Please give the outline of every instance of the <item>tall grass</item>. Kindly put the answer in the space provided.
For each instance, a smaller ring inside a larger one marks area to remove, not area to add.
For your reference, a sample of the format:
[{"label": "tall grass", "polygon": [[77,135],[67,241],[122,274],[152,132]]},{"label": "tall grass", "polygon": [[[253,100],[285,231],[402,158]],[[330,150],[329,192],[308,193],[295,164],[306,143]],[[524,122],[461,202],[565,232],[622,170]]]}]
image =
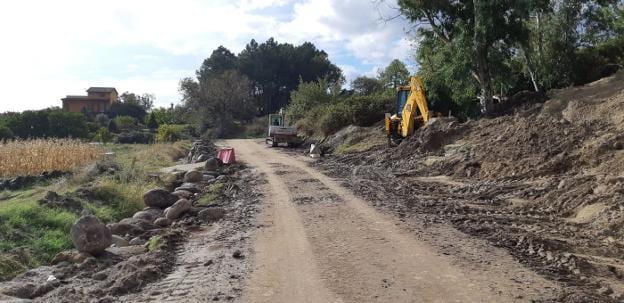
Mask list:
[{"label": "tall grass", "polygon": [[32,175],[37,175],[47,171],[72,171],[85,165],[95,160],[103,151],[97,146],[70,139],[36,139],[34,140],[26,140],[8,141],[4,143],[0,143],[0,177],[8,177]]}]

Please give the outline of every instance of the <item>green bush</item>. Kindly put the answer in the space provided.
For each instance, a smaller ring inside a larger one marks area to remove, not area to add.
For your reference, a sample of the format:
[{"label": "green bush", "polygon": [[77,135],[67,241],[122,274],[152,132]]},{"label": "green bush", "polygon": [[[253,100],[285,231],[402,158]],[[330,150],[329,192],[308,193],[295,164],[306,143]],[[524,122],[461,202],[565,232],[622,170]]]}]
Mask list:
[{"label": "green bush", "polygon": [[158,127],[156,138],[157,142],[174,142],[183,139],[186,131],[187,131],[187,126],[183,125],[163,124]]},{"label": "green bush", "polygon": [[244,130],[243,137],[248,138],[256,138],[263,137],[267,135],[268,121],[268,116],[261,116],[263,117],[258,117],[254,119],[251,123],[244,125]]},{"label": "green bush", "polygon": [[64,138],[68,137],[81,138],[87,137],[88,133],[88,129],[86,120],[83,114],[67,112],[57,108],[48,109],[33,111],[26,111],[19,113],[10,113],[0,114],[0,120],[3,126],[7,128],[12,132],[12,136],[25,139],[28,138],[42,138],[51,137]]},{"label": "green bush", "polygon": [[139,131],[132,131],[120,133],[117,137],[117,143],[126,144],[148,144],[154,142],[154,136],[152,133]]},{"label": "green bush", "polygon": [[384,119],[384,115],[386,112],[390,112],[391,108],[390,108],[393,103],[393,98],[389,96],[379,95],[375,95],[371,96],[363,96],[351,97],[344,101],[348,104],[351,123],[358,126],[369,126]]},{"label": "green bush", "polygon": [[50,130],[50,136],[61,138],[70,137],[84,138],[88,135],[87,128],[87,123],[83,114],[78,113],[74,113],[62,111],[51,111],[48,116],[48,123]]},{"label": "green bush", "polygon": [[333,85],[326,79],[321,79],[317,82],[306,82],[300,81],[297,89],[291,92],[291,101],[286,110],[286,116],[289,121],[297,121],[306,117],[309,111],[318,106],[331,103],[336,94],[329,93]]},{"label": "green bush", "polygon": [[118,130],[121,131],[126,131],[131,130],[136,128],[136,119],[130,116],[118,116],[114,118],[115,124]]},{"label": "green bush", "polygon": [[12,139],[14,137],[13,133],[10,128],[9,128],[5,126],[0,126],[0,140],[8,139]]},{"label": "green bush", "polygon": [[146,118],[145,125],[150,129],[157,129],[159,124],[158,123],[155,116],[154,112],[151,112]]},{"label": "green bush", "polygon": [[306,115],[296,123],[299,131],[307,136],[328,136],[351,124],[359,126],[369,126],[384,119],[384,113],[389,111],[392,105],[393,99],[387,95],[375,95],[371,96],[353,96],[337,98],[334,103],[319,105],[306,112]]},{"label": "green bush", "polygon": [[113,118],[120,116],[129,116],[139,121],[143,121],[146,115],[146,111],[141,105],[137,104],[128,103],[120,102],[116,102],[111,105],[111,107],[107,114],[108,117]]},{"label": "green bush", "polygon": [[97,141],[102,143],[105,144],[109,143],[113,138],[113,136],[109,131],[107,128],[103,127],[96,132],[95,137],[94,139]]},{"label": "green bush", "polygon": [[160,235],[157,235],[153,236],[149,239],[147,244],[148,248],[149,251],[153,251],[159,248],[159,247],[162,242],[162,238]]},{"label": "green bush", "polygon": [[318,122],[319,128],[322,134],[326,136],[330,135],[336,132],[342,128],[350,124],[352,116],[350,110],[349,105],[345,103],[339,103],[327,107],[324,114],[320,118]]},{"label": "green bush", "polygon": [[613,39],[600,44],[595,47],[582,49],[576,53],[576,66],[579,67],[574,70],[575,74],[575,84],[579,85],[594,81],[608,75],[616,70],[618,65],[621,67],[624,63],[624,38],[620,38],[618,39]]}]

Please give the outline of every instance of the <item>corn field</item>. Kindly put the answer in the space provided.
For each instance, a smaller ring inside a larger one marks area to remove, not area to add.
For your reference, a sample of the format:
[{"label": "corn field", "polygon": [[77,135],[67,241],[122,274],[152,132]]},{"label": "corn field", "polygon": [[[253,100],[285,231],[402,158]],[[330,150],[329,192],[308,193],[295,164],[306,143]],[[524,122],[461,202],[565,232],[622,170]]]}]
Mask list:
[{"label": "corn field", "polygon": [[0,142],[0,177],[9,177],[35,175],[56,170],[61,171],[71,171],[84,166],[93,161],[102,154],[102,150],[97,146],[82,142],[78,140],[66,139],[36,139],[34,140],[26,140],[10,141],[3,143]]}]

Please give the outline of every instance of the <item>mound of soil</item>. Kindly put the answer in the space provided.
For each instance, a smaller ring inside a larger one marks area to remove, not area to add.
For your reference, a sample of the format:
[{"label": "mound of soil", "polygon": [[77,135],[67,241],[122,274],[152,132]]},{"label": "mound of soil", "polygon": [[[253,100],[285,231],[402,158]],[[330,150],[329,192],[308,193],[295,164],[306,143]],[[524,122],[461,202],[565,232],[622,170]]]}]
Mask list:
[{"label": "mound of soil", "polygon": [[468,234],[487,239],[494,244],[506,248],[521,261],[548,277],[569,284],[570,293],[560,299],[566,302],[607,302],[624,299],[624,183],[624,72],[584,86],[549,92],[550,99],[543,104],[532,102],[512,115],[461,123],[441,119],[418,131],[396,148],[381,148],[364,152],[328,157],[316,163],[331,175],[345,179],[344,183],[377,207],[417,221],[450,224]]}]

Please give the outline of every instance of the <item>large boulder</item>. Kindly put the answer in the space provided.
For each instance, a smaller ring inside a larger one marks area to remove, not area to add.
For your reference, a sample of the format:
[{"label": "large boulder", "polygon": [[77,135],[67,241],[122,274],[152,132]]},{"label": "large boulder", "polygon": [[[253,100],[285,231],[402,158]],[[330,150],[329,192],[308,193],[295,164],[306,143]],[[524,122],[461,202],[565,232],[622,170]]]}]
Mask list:
[{"label": "large boulder", "polygon": [[118,224],[122,224],[123,225],[127,224],[133,226],[134,226],[144,231],[149,230],[156,229],[156,227],[149,221],[139,219],[131,218],[126,218],[121,220]]},{"label": "large boulder", "polygon": [[166,227],[170,225],[171,223],[172,222],[168,219],[164,217],[160,217],[162,218],[159,218],[154,221],[154,225],[161,227]]},{"label": "large boulder", "polygon": [[219,207],[211,207],[200,211],[197,216],[203,221],[207,223],[209,223],[217,221],[221,219],[225,216],[226,212],[225,208]]},{"label": "large boulder", "polygon": [[112,235],[112,241],[116,248],[117,247],[124,247],[129,245],[129,241],[122,237],[117,235]]},{"label": "large boulder", "polygon": [[187,199],[191,199],[189,198],[193,197],[193,193],[185,190],[180,190],[172,192],[172,194],[177,196],[181,199],[182,198]]},{"label": "large boulder", "polygon": [[96,216],[88,215],[80,218],[75,222],[71,229],[71,239],[76,249],[81,252],[85,252],[94,255],[100,255],[108,247],[112,244],[112,235],[110,230]]},{"label": "large boulder", "polygon": [[184,178],[184,182],[192,182],[190,183],[198,182],[202,180],[202,173],[197,171],[189,171],[185,174]]},{"label": "large boulder", "polygon": [[121,236],[130,235],[136,235],[141,234],[145,231],[142,228],[136,225],[135,225],[128,222],[121,223],[123,222],[120,222],[116,223],[112,223],[107,225],[112,234]]},{"label": "large boulder", "polygon": [[188,183],[184,183],[179,187],[175,188],[174,192],[175,191],[179,191],[182,190],[194,193],[198,193],[202,191],[201,190],[195,183],[191,183],[187,182]]},{"label": "large boulder", "polygon": [[173,195],[166,190],[161,188],[156,188],[158,189],[153,189],[147,192],[143,195],[143,199],[146,206],[159,208],[163,209],[168,207],[174,204],[178,200],[177,196]]},{"label": "large boulder", "polygon": [[[53,259],[52,258],[51,264],[54,265],[64,262],[80,264],[81,263],[88,258],[93,257],[91,254],[77,251],[78,250],[67,250],[69,251],[64,251],[57,253]],[[0,302],[2,302],[1,299]]]},{"label": "large boulder", "polygon": [[220,162],[221,161],[217,158],[214,157],[207,160],[204,166],[204,169],[208,171],[214,171],[218,169]]},{"label": "large boulder", "polygon": [[185,199],[180,199],[173,205],[165,210],[165,217],[170,220],[174,220],[178,218],[179,216],[185,212],[190,210],[192,205],[190,201]]},{"label": "large boulder", "polygon": [[147,221],[153,221],[158,218],[163,216],[163,210],[158,208],[149,207],[141,211],[135,213],[132,218],[139,219]]}]

